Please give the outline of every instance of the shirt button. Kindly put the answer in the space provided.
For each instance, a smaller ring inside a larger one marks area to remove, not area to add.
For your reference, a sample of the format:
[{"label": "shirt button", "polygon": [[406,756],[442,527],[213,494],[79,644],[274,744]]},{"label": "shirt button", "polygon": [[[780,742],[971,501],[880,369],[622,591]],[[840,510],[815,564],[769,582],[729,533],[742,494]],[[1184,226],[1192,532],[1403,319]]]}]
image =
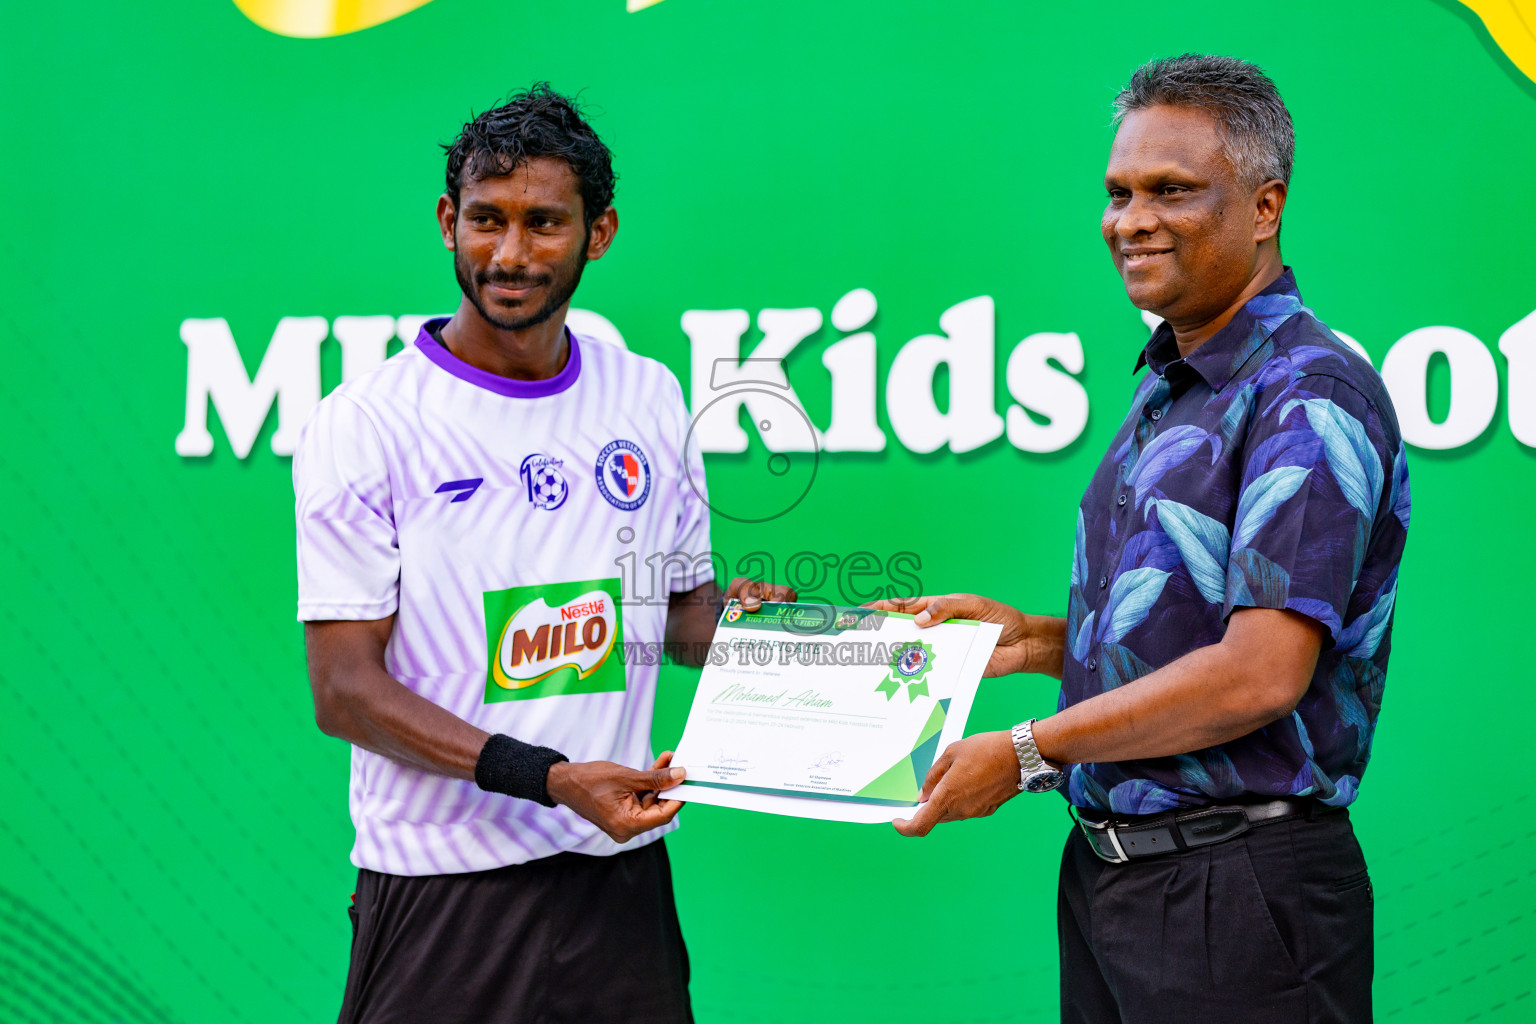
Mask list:
[{"label": "shirt button", "polygon": [[1153,409],[1150,414],[1151,420],[1157,421],[1161,419],[1162,413],[1161,409]]},{"label": "shirt button", "polygon": [[1117,500],[1117,504],[1122,507],[1126,506],[1127,500],[1127,496],[1123,493],[1118,496]]},{"label": "shirt button", "polygon": [[1097,662],[1096,659],[1090,658],[1087,663],[1087,667],[1090,672],[1096,671]]},{"label": "shirt button", "polygon": [[1107,577],[1101,576],[1099,581],[1099,585],[1101,589],[1107,586]]}]

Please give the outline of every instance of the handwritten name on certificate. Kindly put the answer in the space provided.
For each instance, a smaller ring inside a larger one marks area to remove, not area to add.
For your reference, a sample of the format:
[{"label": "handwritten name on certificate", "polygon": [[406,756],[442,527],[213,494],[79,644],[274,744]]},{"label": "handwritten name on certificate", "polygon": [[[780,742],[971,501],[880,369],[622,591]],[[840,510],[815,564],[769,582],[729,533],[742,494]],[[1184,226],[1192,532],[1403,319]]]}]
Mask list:
[{"label": "handwritten name on certificate", "polygon": [[907,815],[916,805],[923,779],[941,750],[962,735],[978,683],[1001,630],[998,625],[958,619],[920,630],[909,615],[821,604],[768,603],[752,614],[733,601],[724,607],[714,639],[714,652],[703,672],[673,763],[687,769],[687,780],[665,793],[666,797],[768,812],[845,821],[880,822]]}]

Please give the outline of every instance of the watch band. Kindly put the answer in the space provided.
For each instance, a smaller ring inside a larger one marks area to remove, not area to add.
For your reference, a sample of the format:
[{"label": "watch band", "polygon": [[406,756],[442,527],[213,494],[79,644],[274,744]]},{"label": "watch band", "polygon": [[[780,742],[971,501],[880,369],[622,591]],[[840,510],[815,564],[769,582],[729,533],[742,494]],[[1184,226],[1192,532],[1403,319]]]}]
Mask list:
[{"label": "watch band", "polygon": [[1030,719],[1015,726],[1012,731],[1012,740],[1020,766],[1020,776],[1019,789],[1037,793],[1050,791],[1060,787],[1066,780],[1066,775],[1046,762],[1039,752],[1033,734],[1033,726],[1038,719]]}]

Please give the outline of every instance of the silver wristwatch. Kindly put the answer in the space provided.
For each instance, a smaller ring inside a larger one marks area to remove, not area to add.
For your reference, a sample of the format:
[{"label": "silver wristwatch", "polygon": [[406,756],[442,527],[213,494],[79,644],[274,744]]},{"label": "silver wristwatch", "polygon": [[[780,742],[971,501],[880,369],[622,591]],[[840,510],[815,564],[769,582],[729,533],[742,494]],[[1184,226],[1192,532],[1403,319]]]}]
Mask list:
[{"label": "silver wristwatch", "polygon": [[1038,751],[1033,734],[1033,725],[1037,719],[1031,719],[1012,727],[1012,740],[1020,766],[1020,790],[1035,793],[1042,793],[1054,790],[1063,785],[1067,778],[1065,773],[1048,765]]}]

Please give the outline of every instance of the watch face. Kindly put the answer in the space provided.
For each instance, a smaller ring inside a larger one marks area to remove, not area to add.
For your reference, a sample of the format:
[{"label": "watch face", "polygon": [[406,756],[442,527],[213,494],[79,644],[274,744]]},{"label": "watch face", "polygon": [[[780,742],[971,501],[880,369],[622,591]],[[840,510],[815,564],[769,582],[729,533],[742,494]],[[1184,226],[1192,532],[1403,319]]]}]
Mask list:
[{"label": "watch face", "polygon": [[1051,791],[1060,787],[1066,781],[1066,775],[1059,771],[1043,771],[1029,777],[1025,782],[1025,789],[1032,793],[1042,793]]}]

